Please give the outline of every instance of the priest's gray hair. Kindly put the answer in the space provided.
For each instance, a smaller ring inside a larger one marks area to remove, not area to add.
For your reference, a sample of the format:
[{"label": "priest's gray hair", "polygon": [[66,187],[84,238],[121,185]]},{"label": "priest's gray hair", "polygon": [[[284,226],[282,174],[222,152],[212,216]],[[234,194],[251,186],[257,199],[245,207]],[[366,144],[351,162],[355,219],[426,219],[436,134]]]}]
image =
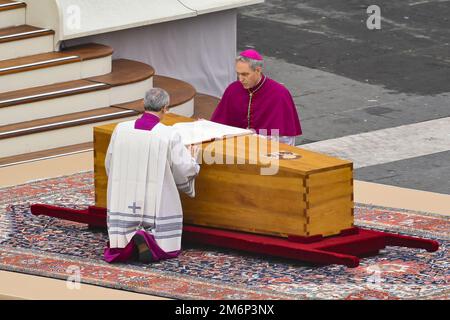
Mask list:
[{"label": "priest's gray hair", "polygon": [[248,63],[250,67],[254,72],[258,66],[259,67],[263,68],[264,64],[265,63],[261,60],[257,60],[242,56],[241,57],[240,55],[235,58],[236,62],[238,62],[239,61]]},{"label": "priest's gray hair", "polygon": [[157,112],[161,111],[164,107],[169,105],[170,101],[170,98],[168,93],[164,89],[158,88],[152,88],[145,93],[144,102],[144,109],[147,111]]}]

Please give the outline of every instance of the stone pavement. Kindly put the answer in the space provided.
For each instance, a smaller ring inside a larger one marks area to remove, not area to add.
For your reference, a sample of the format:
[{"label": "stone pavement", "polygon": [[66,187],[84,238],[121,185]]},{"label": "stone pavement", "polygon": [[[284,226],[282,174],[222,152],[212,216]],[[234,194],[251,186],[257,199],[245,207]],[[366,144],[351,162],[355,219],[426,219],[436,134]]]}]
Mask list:
[{"label": "stone pavement", "polygon": [[[295,141],[306,148],[316,148],[320,151],[355,160],[355,175],[356,179],[421,190],[450,194],[450,68],[450,0],[413,1],[409,0],[385,1],[311,0],[266,0],[266,3],[240,9],[238,19],[238,50],[253,47],[261,52],[266,58],[266,74],[285,85],[291,91],[297,106],[305,133]],[[368,16],[365,9],[373,3],[381,7],[381,30],[368,30],[365,23]]]},{"label": "stone pavement", "polygon": [[307,144],[300,146],[306,149],[353,161],[355,169],[397,161],[442,152],[449,150],[450,142],[450,117],[438,119],[363,133]]}]

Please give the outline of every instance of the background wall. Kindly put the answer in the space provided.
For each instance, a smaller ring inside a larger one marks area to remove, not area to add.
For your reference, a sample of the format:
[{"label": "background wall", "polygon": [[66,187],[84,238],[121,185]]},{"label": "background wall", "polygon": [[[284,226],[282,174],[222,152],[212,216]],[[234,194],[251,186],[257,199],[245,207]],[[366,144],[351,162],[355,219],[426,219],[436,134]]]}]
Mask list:
[{"label": "background wall", "polygon": [[140,61],[152,65],[158,74],[172,77],[189,82],[200,92],[220,97],[228,84],[235,80],[234,61],[236,53],[236,24],[237,16],[236,9],[202,15],[196,17],[118,31],[65,41],[63,45],[70,46],[82,43],[94,42],[108,45],[114,48],[114,59],[125,58]]}]

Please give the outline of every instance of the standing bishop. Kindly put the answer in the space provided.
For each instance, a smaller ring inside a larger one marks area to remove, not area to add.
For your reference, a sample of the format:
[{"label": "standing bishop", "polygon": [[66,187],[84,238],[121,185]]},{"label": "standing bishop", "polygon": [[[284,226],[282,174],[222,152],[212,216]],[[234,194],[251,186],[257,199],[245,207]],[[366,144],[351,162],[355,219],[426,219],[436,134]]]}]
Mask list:
[{"label": "standing bishop", "polygon": [[302,131],[298,114],[292,97],[288,90],[281,84],[263,74],[263,58],[257,51],[250,49],[242,52],[236,59],[235,69],[237,74],[238,80],[230,84],[225,91],[220,101],[211,118],[211,121],[242,128],[252,129],[258,133],[291,145],[295,145],[295,137],[301,135]]},{"label": "standing bishop", "polygon": [[177,257],[180,252],[183,218],[179,190],[191,197],[195,196],[194,181],[201,168],[196,160],[198,149],[189,150],[182,143],[181,136],[172,127],[161,124],[160,120],[168,110],[170,96],[163,89],[153,88],[148,91],[144,99],[145,112],[139,120],[120,123],[114,130],[105,160],[105,166],[108,176],[107,199],[107,221],[109,242],[104,254],[104,259],[108,262],[121,262],[134,259],[147,263],[158,260]]}]

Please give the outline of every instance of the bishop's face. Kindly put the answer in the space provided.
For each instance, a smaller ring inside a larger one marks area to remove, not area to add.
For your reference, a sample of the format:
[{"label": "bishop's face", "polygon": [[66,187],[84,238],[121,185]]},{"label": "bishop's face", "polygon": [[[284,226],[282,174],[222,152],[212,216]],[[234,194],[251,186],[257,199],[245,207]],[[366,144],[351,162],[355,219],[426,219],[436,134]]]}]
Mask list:
[{"label": "bishop's face", "polygon": [[249,89],[257,85],[261,78],[261,67],[257,67],[256,70],[252,70],[252,69],[249,64],[249,63],[241,61],[237,61],[235,67],[237,75],[238,80],[239,80],[245,89]]}]

